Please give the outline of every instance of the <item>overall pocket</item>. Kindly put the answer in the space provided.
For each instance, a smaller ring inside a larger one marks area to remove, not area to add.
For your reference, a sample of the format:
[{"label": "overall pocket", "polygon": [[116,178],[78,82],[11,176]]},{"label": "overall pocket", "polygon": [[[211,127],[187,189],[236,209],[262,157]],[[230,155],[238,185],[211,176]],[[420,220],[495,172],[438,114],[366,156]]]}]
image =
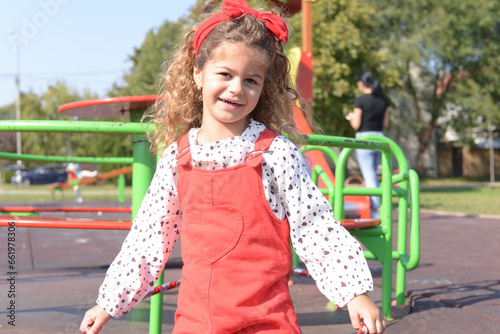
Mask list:
[{"label": "overall pocket", "polygon": [[191,204],[187,209],[183,218],[184,238],[191,239],[190,245],[194,245],[205,259],[211,264],[216,262],[230,252],[237,244],[242,234],[244,226],[242,213],[230,206],[214,206],[202,204]]}]

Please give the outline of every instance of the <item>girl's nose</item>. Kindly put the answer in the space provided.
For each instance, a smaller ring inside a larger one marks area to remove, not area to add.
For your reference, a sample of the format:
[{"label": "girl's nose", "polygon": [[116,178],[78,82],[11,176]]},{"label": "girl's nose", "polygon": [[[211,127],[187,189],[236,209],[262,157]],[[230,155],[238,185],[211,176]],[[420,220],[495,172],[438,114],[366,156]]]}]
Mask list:
[{"label": "girl's nose", "polygon": [[242,93],[242,83],[239,79],[235,78],[231,81],[231,82],[229,86],[229,91],[234,94],[237,95]]}]

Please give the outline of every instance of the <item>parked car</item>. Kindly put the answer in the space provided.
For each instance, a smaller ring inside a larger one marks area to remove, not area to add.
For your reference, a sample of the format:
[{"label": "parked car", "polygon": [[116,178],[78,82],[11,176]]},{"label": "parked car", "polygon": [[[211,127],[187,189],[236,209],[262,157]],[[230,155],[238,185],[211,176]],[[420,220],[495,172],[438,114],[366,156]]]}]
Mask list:
[{"label": "parked car", "polygon": [[51,164],[42,166],[36,169],[32,172],[23,172],[21,176],[22,176],[22,181],[20,176],[16,175],[12,176],[11,181],[12,184],[19,184],[20,182],[24,185],[39,184],[47,184],[52,183],[63,182],[67,181],[67,173],[65,170],[65,164]]}]

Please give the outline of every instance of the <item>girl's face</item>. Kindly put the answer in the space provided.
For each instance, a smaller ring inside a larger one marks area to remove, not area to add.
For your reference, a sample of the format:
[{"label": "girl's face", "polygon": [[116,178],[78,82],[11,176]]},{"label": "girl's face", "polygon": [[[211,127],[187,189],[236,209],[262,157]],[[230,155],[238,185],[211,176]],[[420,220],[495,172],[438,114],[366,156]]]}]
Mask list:
[{"label": "girl's face", "polygon": [[203,103],[202,130],[207,133],[212,133],[208,141],[214,141],[242,134],[248,124],[246,118],[255,108],[259,100],[262,91],[267,70],[267,64],[263,55],[258,51],[249,48],[240,43],[223,43],[213,51],[212,59],[207,62],[202,70],[194,68],[194,79],[198,86],[202,88]]}]

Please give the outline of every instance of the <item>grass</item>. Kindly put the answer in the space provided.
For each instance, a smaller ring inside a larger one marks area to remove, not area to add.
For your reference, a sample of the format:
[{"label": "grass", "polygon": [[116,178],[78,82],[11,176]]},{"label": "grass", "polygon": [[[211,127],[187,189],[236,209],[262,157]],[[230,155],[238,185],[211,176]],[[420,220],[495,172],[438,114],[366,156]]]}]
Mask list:
[{"label": "grass", "polygon": [[500,187],[495,188],[489,187],[440,187],[438,188],[422,188],[420,194],[420,208],[430,210],[452,212],[476,215],[482,214],[485,215],[500,215]]},{"label": "grass", "polygon": [[[76,197],[75,193],[72,188],[65,189],[63,192],[59,191],[54,192],[53,197],[50,190],[49,185],[32,185],[28,187],[20,187],[9,184],[0,184],[0,203],[11,202],[22,202],[26,203],[33,202],[39,202],[62,201],[60,200],[71,201]],[[118,197],[118,189],[116,185],[110,184],[98,184],[94,185],[86,185],[80,187],[81,194],[85,201],[117,201]],[[125,200],[130,202],[132,192],[131,187],[127,187],[125,191]]]},{"label": "grass", "polygon": [[495,187],[489,186],[490,178],[469,178],[462,177],[458,178],[425,179],[420,182],[420,208],[430,210],[460,213],[475,215],[500,215],[500,187],[497,182]]},{"label": "grass", "polygon": [[[473,185],[489,183],[491,179],[482,177],[481,178],[463,177],[457,177],[453,178],[437,178],[439,179],[428,178],[420,180],[420,185],[423,187],[435,187],[456,186],[469,186]],[[499,176],[496,176],[496,181],[500,181]]]},{"label": "grass", "polygon": [[[421,181],[420,202],[421,209],[469,214],[500,215],[500,187],[478,186],[478,182],[487,182],[490,180],[479,179],[457,178],[448,179],[427,179]],[[19,187],[8,184],[0,184],[0,203],[11,202],[49,202],[54,200],[51,195],[48,185],[33,185],[29,187]],[[116,185],[110,184],[99,184],[95,185],[82,186],[80,190],[85,201],[116,201],[118,196],[118,190]],[[66,189],[64,192],[64,200],[71,200],[76,197],[72,189]],[[127,201],[131,200],[132,189],[127,186],[125,195]],[[61,192],[55,192],[55,200],[59,202],[63,198]]]}]

